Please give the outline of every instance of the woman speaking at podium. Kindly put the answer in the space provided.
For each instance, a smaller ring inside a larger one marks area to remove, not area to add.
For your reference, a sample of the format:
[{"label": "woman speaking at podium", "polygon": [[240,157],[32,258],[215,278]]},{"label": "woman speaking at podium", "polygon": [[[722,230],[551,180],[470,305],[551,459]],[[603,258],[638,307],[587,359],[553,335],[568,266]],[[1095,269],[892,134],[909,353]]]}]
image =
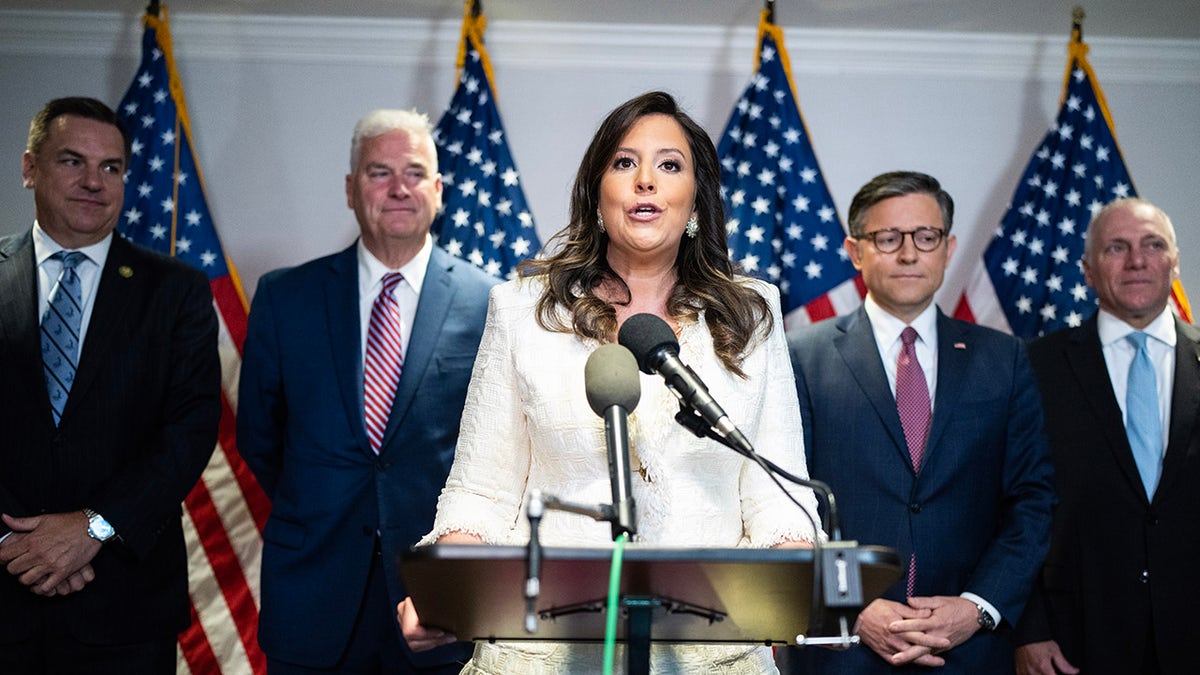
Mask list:
[{"label": "woman speaking at podium", "polygon": [[[584,155],[572,189],[569,224],[552,239],[553,255],[521,265],[520,278],[493,288],[484,334],[467,397],[455,460],[439,502],[434,529],[422,542],[525,545],[530,533],[522,508],[531,489],[579,503],[604,503],[611,499],[603,420],[588,407],[582,374],[588,357],[599,345],[616,341],[619,327],[631,316],[648,312],[664,320],[677,335],[681,361],[691,367],[761,455],[796,475],[807,476],[799,411],[776,287],[735,274],[727,253],[717,154],[708,136],[666,93],[652,91],[622,104],[605,118]],[[757,465],[713,440],[698,437],[673,419],[680,405],[659,376],[641,375],[641,399],[628,421],[633,500],[637,503],[638,542],[660,546],[731,547],[809,546],[815,536],[816,500],[808,488],[788,488],[810,515],[803,514]],[[463,673],[599,672],[602,645],[523,642],[478,645]],[[770,648],[751,645],[655,644],[651,648],[651,672],[776,673]],[[538,530],[547,546],[610,546],[610,525],[576,514],[549,510]],[[405,636],[415,650],[452,641],[454,637],[420,624],[408,599],[397,608]]]}]

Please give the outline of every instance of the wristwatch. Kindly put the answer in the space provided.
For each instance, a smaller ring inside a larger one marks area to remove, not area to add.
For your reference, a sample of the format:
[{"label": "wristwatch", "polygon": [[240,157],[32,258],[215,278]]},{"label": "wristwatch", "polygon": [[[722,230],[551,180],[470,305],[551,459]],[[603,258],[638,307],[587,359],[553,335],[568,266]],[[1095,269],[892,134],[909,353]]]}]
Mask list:
[{"label": "wristwatch", "polygon": [[982,604],[977,604],[978,614],[978,622],[981,628],[988,631],[993,631],[996,627],[996,622],[990,613],[984,608]]},{"label": "wristwatch", "polygon": [[88,519],[88,535],[92,538],[104,542],[114,536],[115,531],[111,524],[102,516],[93,510],[86,508],[82,510]]}]

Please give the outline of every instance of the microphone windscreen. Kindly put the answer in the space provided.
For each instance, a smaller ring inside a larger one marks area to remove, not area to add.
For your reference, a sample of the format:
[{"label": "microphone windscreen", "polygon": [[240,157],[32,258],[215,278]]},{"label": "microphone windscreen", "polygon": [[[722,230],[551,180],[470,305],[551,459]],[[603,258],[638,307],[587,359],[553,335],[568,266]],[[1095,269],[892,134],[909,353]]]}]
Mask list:
[{"label": "microphone windscreen", "polygon": [[585,389],[588,402],[595,413],[603,417],[607,409],[615,405],[620,406],[628,413],[635,409],[640,399],[640,384],[636,362],[629,350],[619,344],[605,344],[594,351],[589,357],[585,366]]},{"label": "microphone windscreen", "polygon": [[654,314],[640,313],[626,319],[618,332],[618,342],[633,354],[640,369],[647,374],[653,374],[657,372],[656,356],[664,349],[675,355],[679,354],[679,345],[674,333],[666,322]]}]

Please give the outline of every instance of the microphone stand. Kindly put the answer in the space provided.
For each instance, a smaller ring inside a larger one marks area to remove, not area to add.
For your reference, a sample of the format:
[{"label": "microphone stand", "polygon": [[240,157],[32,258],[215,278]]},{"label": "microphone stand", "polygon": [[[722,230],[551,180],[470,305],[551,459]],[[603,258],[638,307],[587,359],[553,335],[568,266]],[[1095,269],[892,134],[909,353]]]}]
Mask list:
[{"label": "microphone stand", "polygon": [[[825,526],[832,540],[822,545],[818,536],[813,537],[813,593],[809,632],[820,632],[824,627],[825,610],[834,610],[838,623],[836,635],[817,637],[797,634],[797,645],[825,646],[844,649],[860,643],[861,637],[850,633],[848,614],[863,607],[861,569],[856,555],[857,541],[843,541],[837,514],[836,502],[832,491],[826,483],[793,475],[754,451],[747,440],[743,445],[710,426],[696,410],[680,398],[680,410],[675,417],[676,421],[699,437],[707,437],[716,441],[753,461],[774,477],[779,476],[795,484],[812,489],[824,503],[826,516]],[[832,568],[834,575],[826,578],[826,568]]]}]

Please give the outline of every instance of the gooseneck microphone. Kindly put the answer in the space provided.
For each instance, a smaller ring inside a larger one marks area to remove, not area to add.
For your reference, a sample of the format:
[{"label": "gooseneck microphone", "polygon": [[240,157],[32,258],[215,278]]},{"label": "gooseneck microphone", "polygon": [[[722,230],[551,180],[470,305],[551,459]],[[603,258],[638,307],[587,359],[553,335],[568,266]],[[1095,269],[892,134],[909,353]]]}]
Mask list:
[{"label": "gooseneck microphone", "polygon": [[640,384],[636,359],[628,349],[618,344],[606,344],[595,350],[587,360],[584,371],[586,397],[593,411],[604,419],[608,461],[615,519],[611,522],[614,541],[623,531],[631,537],[636,534],[636,518],[635,503],[631,493],[627,417],[636,407],[640,399]]},{"label": "gooseneck microphone", "polygon": [[753,447],[745,436],[732,422],[720,406],[709,393],[703,381],[686,365],[679,360],[679,344],[673,332],[666,322],[654,314],[642,313],[628,318],[619,330],[618,341],[634,355],[641,370],[646,373],[662,375],[670,389],[687,406],[696,412],[711,429],[741,452],[753,452]]}]

